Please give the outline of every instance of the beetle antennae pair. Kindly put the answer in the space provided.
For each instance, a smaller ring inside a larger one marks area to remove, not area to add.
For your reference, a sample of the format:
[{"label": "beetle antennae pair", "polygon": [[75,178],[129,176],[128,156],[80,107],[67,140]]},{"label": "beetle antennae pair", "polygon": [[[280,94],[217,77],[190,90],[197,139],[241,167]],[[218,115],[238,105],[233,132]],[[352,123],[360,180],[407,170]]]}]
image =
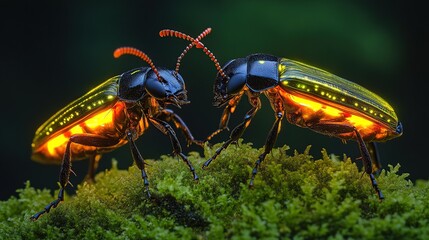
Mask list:
[{"label": "beetle antennae pair", "polygon": [[[180,65],[181,60],[190,49],[194,46],[198,48],[204,48],[203,51],[207,53],[207,50],[211,54],[210,58],[214,59],[216,66],[221,70],[219,64],[216,59],[204,45],[199,41],[206,36],[211,32],[211,28],[207,28],[195,39],[191,37],[187,34],[172,30],[167,29],[163,30],[159,33],[161,37],[172,36],[184,39],[193,42],[189,44],[179,56],[176,62],[176,66],[175,70],[176,76],[179,71]],[[115,58],[119,58],[121,56],[125,54],[133,55],[138,57],[147,62],[156,75],[159,81],[162,81],[158,71],[149,56],[140,50],[133,47],[120,47],[115,50],[113,54]]]},{"label": "beetle antennae pair", "polygon": [[205,54],[213,61],[218,72],[226,82],[228,78],[222,69],[218,61],[212,52],[200,42],[201,39],[211,32],[211,28],[208,28],[200,34],[196,39],[194,39],[188,35],[180,32],[178,31],[166,29],[160,31],[159,35],[161,36],[159,37],[165,37],[167,36],[181,38],[188,41],[192,41],[191,42],[179,58],[178,57],[176,68],[176,73],[178,70],[180,65],[180,61],[183,56],[188,50],[194,46],[198,48],[202,48]]},{"label": "beetle antennae pair", "polygon": [[183,33],[178,31],[167,29],[161,30],[159,33],[160,37],[172,36],[173,37],[181,38],[185,40],[191,41],[191,42],[185,49],[178,58],[176,64],[175,72],[178,73],[180,66],[180,64],[181,60],[188,51],[194,46],[196,46],[196,48],[202,48],[205,46],[199,41],[206,36],[211,32],[211,28],[207,28],[195,39],[186,34]]}]

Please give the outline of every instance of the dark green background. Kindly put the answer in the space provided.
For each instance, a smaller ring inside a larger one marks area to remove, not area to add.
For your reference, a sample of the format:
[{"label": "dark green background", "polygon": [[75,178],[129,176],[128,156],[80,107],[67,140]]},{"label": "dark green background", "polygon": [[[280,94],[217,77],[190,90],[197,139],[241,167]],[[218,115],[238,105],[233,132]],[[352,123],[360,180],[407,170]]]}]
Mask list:
[{"label": "dark green background", "polygon": [[[163,39],[158,36],[159,29],[171,28],[196,36],[208,26],[214,29],[203,41],[221,62],[259,52],[295,59],[322,68],[359,84],[379,94],[393,106],[404,126],[404,136],[379,145],[383,165],[400,163],[402,172],[410,172],[412,180],[428,178],[427,129],[428,116],[427,107],[427,51],[423,48],[428,42],[425,36],[428,32],[422,7],[409,2],[405,3],[388,1],[271,1],[217,1],[207,2],[188,0],[171,2],[159,1],[108,1],[78,4],[61,1],[1,3],[2,46],[1,57],[2,90],[0,172],[0,199],[7,199],[28,180],[37,188],[55,189],[60,166],[39,164],[30,160],[30,145],[36,128],[59,109],[108,78],[145,63],[134,57],[112,58],[114,48],[125,45],[137,47],[147,53],[157,66],[174,67],[176,59],[188,42],[178,39]],[[214,66],[202,52],[194,49],[182,61],[181,73],[187,84],[191,104],[176,110],[188,124],[196,137],[202,139],[217,127],[221,110],[211,106],[212,85],[216,72]],[[359,157],[355,141],[342,144],[340,140],[323,136],[289,124],[285,120],[276,147],[286,144],[302,152],[307,145],[313,145],[311,153],[319,158],[321,148],[326,147],[328,152],[341,155],[345,153],[353,158]],[[275,117],[264,96],[263,107],[243,137],[258,147],[262,146]],[[153,159],[171,152],[169,140],[151,127],[138,141],[143,157]],[[120,159],[119,168],[126,168],[133,163],[127,146],[104,156],[100,170],[110,167],[112,157]],[[230,122],[231,128],[241,121],[250,104],[243,100]],[[86,172],[87,160],[73,164],[78,176],[71,179],[74,184],[80,183]],[[223,141],[229,135],[225,133],[214,139],[213,143]],[[196,147],[185,148],[184,152],[202,150]],[[181,134],[179,139],[185,144]]]}]

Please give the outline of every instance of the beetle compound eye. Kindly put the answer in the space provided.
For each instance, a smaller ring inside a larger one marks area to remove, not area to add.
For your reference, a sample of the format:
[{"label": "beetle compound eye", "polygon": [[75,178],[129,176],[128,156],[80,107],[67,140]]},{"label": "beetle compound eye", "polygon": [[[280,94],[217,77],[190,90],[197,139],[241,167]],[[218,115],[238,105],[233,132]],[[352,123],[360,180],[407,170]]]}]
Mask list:
[{"label": "beetle compound eye", "polygon": [[163,84],[155,78],[148,78],[146,81],[145,87],[147,91],[149,94],[157,99],[161,99],[165,98],[167,94],[166,91],[166,90]]},{"label": "beetle compound eye", "polygon": [[233,95],[240,94],[240,91],[244,89],[244,87],[247,83],[247,62],[246,58],[239,58],[231,60],[223,66],[223,72],[227,75],[228,79],[226,79],[219,73],[217,74],[214,85],[215,89],[214,90],[215,94],[217,93],[220,95],[215,99],[223,100],[227,100]]},{"label": "beetle compound eye", "polygon": [[227,87],[226,94],[233,94],[237,93],[242,90],[246,82],[246,75],[244,74],[234,74],[230,79],[227,84]]}]

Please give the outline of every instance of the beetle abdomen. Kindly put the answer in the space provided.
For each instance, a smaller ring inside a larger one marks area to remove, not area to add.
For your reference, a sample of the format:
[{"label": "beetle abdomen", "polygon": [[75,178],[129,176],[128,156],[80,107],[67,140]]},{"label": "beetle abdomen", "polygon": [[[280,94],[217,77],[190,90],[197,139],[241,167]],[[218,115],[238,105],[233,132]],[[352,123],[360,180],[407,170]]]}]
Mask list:
[{"label": "beetle abdomen", "polygon": [[[114,132],[115,128],[113,120],[113,112],[115,104],[119,107],[118,103],[117,92],[119,75],[109,79],[84,95],[71,103],[59,111],[38,128],[32,143],[32,159],[40,162],[49,163],[60,163],[65,149],[65,145],[71,135],[79,133],[86,133],[99,134],[103,133]],[[72,149],[73,159],[80,159],[85,157],[86,153],[96,150],[94,147],[86,147],[73,144]]]},{"label": "beetle abdomen", "polygon": [[[67,143],[73,134],[90,134],[109,137],[118,140],[117,144],[111,146],[101,147],[87,146],[79,144],[71,144],[71,155],[73,160],[77,160],[86,158],[90,155],[103,153],[111,151],[127,143],[127,141],[122,130],[128,123],[125,113],[125,103],[118,101],[113,105],[92,115],[81,121],[77,122],[53,136],[43,143],[37,145],[33,145],[32,159],[44,163],[60,163],[63,157]],[[137,136],[142,135],[149,125],[147,118],[143,116],[136,127],[136,132]]]},{"label": "beetle abdomen", "polygon": [[392,107],[386,101],[376,94],[357,84],[320,69],[295,61],[283,58],[280,62],[279,67],[279,72],[281,81],[281,85],[284,89],[301,93],[312,97],[326,103],[331,103],[340,108],[346,111],[352,109],[358,112],[362,116],[384,124],[390,128],[395,129],[398,123],[398,119]]}]

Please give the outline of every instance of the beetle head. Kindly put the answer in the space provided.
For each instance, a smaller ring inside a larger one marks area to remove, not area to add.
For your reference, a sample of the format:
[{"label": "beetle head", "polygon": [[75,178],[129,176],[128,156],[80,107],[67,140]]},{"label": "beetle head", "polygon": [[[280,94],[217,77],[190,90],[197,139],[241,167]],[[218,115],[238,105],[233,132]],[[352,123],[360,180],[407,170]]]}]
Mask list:
[{"label": "beetle head", "polygon": [[119,83],[118,96],[122,101],[136,102],[144,98],[147,94],[153,97],[157,100],[165,104],[173,104],[180,107],[180,105],[188,103],[187,98],[184,81],[182,77],[178,72],[180,61],[190,48],[196,44],[192,43],[183,52],[179,57],[176,64],[176,70],[174,71],[162,68],[157,69],[150,58],[143,52],[133,47],[120,47],[114,51],[114,57],[117,58],[125,54],[135,55],[148,63],[150,67],[145,67],[134,69],[124,73],[121,77]]},{"label": "beetle head", "polygon": [[227,103],[230,99],[239,94],[243,89],[246,83],[247,79],[247,62],[245,58],[239,58],[230,61],[223,66],[222,70],[224,74],[219,71],[216,78],[213,90],[214,94],[213,105],[217,107],[220,107]]},{"label": "beetle head", "polygon": [[400,136],[403,134],[403,127],[401,122],[398,122],[397,126],[396,127],[396,133],[399,137]]},{"label": "beetle head", "polygon": [[174,71],[161,68],[158,72],[158,76],[150,67],[141,67],[143,68],[134,69],[123,73],[119,81],[118,96],[121,100],[131,102],[136,102],[142,99],[146,96],[149,95],[160,101],[173,104],[180,107],[180,105],[188,103],[187,98],[184,80],[180,74]]},{"label": "beetle head", "polygon": [[144,52],[132,47],[122,47],[115,50],[114,55],[115,58],[125,54],[135,55],[148,63],[151,68],[142,68],[141,71],[136,72],[132,70],[124,74],[121,78],[123,85],[120,84],[118,94],[121,99],[127,101],[138,101],[148,94],[158,100],[166,104],[173,104],[179,107],[183,104],[189,103],[186,93],[184,81],[182,77],[178,72],[182,59],[189,50],[195,46],[198,48],[203,48],[206,50],[200,40],[206,36],[211,32],[211,28],[207,28],[195,39],[186,34],[173,30],[166,29],[160,31],[160,37],[172,36],[192,41],[183,51],[177,60],[175,71],[161,68],[158,70],[155,66],[152,61]]},{"label": "beetle head", "polygon": [[145,83],[145,88],[148,93],[157,100],[168,104],[172,104],[178,107],[181,105],[189,103],[186,92],[184,80],[180,74],[172,70],[160,68],[159,71],[159,79],[154,71],[149,71]]}]

